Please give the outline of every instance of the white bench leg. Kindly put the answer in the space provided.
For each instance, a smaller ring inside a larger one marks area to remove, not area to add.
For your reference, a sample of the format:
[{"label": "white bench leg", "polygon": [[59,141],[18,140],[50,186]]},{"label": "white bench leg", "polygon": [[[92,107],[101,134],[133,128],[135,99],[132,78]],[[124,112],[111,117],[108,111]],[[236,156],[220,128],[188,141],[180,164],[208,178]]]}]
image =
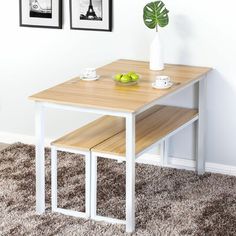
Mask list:
[{"label": "white bench leg", "polygon": [[89,218],[90,218],[91,212],[91,154],[90,152],[86,155],[85,156],[85,167],[86,165],[85,174],[85,199],[86,213],[86,217]]},{"label": "white bench leg", "polygon": [[[54,148],[52,145],[51,150],[51,199],[52,211],[55,212],[70,216],[86,218],[90,218],[90,212],[91,212],[90,208],[91,202],[90,198],[91,194],[91,159],[90,152],[83,152],[81,151],[63,148],[58,148],[54,146]],[[81,154],[85,156],[85,167],[86,165],[85,174],[85,204],[86,212],[79,212],[77,211],[60,208],[57,207],[58,204],[57,199],[57,189],[58,191],[57,184],[57,150],[62,151],[74,153]]]},{"label": "white bench leg", "polygon": [[95,220],[96,221],[102,221],[107,222],[113,224],[126,224],[126,221],[109,217],[97,215],[97,158],[98,158],[96,154],[92,153],[91,156],[91,195],[91,219]]},{"label": "white bench leg", "polygon": [[53,146],[51,149],[51,197],[52,211],[55,212],[57,208],[57,151]]},{"label": "white bench leg", "polygon": [[96,218],[97,200],[97,156],[93,154],[91,156],[91,174],[91,218],[94,219]]}]

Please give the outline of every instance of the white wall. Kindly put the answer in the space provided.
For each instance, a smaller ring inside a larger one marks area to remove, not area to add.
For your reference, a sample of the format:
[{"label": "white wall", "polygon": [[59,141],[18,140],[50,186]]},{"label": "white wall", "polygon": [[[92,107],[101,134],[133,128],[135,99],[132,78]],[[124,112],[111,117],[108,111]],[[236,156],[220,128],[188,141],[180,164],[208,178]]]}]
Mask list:
[{"label": "white wall", "polygon": [[[75,76],[85,67],[100,66],[119,58],[124,58],[148,60],[149,45],[155,33],[145,28],[142,21],[142,9],[146,0],[114,0],[114,28],[112,33],[100,32],[73,31],[69,30],[69,14],[68,1],[64,0],[64,30],[58,30],[31,28],[20,28],[18,17],[18,1],[0,1],[0,35],[0,132],[15,133],[26,135],[34,135],[34,104],[26,99],[29,95]],[[236,165],[236,81],[233,68],[236,68],[236,29],[234,24],[236,20],[234,0],[226,0],[222,3],[218,0],[200,0],[196,1],[182,0],[165,0],[170,12],[170,23],[168,27],[162,30],[162,35],[165,52],[166,62],[210,66],[215,69],[208,78],[208,96],[207,100],[208,114],[207,137],[207,161],[231,165]],[[48,119],[47,128],[47,137],[54,137],[79,126],[96,117],[96,116],[51,111],[46,114]],[[171,156],[190,158],[194,155],[191,137],[192,127],[173,138],[173,144],[171,148]],[[192,87],[182,95],[176,96],[167,102],[173,104],[186,105],[190,106],[192,102],[188,95],[194,94]]]}]

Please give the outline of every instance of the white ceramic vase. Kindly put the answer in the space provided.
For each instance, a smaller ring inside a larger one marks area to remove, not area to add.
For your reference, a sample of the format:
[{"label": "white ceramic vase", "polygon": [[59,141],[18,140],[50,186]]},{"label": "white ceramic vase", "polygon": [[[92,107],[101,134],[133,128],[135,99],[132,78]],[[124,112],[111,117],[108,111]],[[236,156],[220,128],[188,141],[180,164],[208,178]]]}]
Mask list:
[{"label": "white ceramic vase", "polygon": [[154,39],[151,44],[150,49],[150,70],[158,70],[156,71],[162,70],[164,69],[164,65],[163,54],[162,46],[159,32],[156,32],[155,38]]}]

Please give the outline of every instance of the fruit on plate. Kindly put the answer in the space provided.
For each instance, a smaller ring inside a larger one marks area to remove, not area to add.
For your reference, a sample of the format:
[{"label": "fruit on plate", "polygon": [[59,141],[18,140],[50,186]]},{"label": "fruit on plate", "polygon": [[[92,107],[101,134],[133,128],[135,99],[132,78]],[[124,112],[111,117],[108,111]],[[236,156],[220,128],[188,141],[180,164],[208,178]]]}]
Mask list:
[{"label": "fruit on plate", "polygon": [[126,74],[130,76],[133,74],[135,74],[135,72],[134,71],[131,71]]},{"label": "fruit on plate", "polygon": [[130,74],[132,75],[130,76],[132,80],[132,81],[136,81],[140,78],[139,77],[137,74],[133,73],[134,74]]},{"label": "fruit on plate", "polygon": [[122,83],[126,84],[124,83],[137,82],[139,79],[139,75],[132,71],[129,72],[125,74],[120,74],[120,73],[115,75],[114,77],[115,81]]},{"label": "fruit on plate", "polygon": [[116,74],[115,76],[115,80],[118,81],[120,81],[123,75],[121,74]]},{"label": "fruit on plate", "polygon": [[132,79],[131,78],[129,75],[124,75],[122,76],[120,81],[123,83],[126,83],[131,82]]}]

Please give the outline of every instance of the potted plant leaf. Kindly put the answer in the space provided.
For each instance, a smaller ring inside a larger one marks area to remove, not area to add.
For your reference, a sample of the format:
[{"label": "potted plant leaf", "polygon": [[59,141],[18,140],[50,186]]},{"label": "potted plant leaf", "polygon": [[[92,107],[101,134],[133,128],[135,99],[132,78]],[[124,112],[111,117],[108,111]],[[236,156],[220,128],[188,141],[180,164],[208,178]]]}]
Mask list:
[{"label": "potted plant leaf", "polygon": [[158,28],[167,26],[169,22],[169,18],[168,14],[169,12],[166,8],[164,3],[161,1],[154,1],[156,2],[151,2],[146,5],[143,10],[143,19],[146,26],[151,29],[155,29],[156,30],[156,34],[154,39],[150,47],[150,69],[153,70],[164,70],[163,52],[160,37]]}]

